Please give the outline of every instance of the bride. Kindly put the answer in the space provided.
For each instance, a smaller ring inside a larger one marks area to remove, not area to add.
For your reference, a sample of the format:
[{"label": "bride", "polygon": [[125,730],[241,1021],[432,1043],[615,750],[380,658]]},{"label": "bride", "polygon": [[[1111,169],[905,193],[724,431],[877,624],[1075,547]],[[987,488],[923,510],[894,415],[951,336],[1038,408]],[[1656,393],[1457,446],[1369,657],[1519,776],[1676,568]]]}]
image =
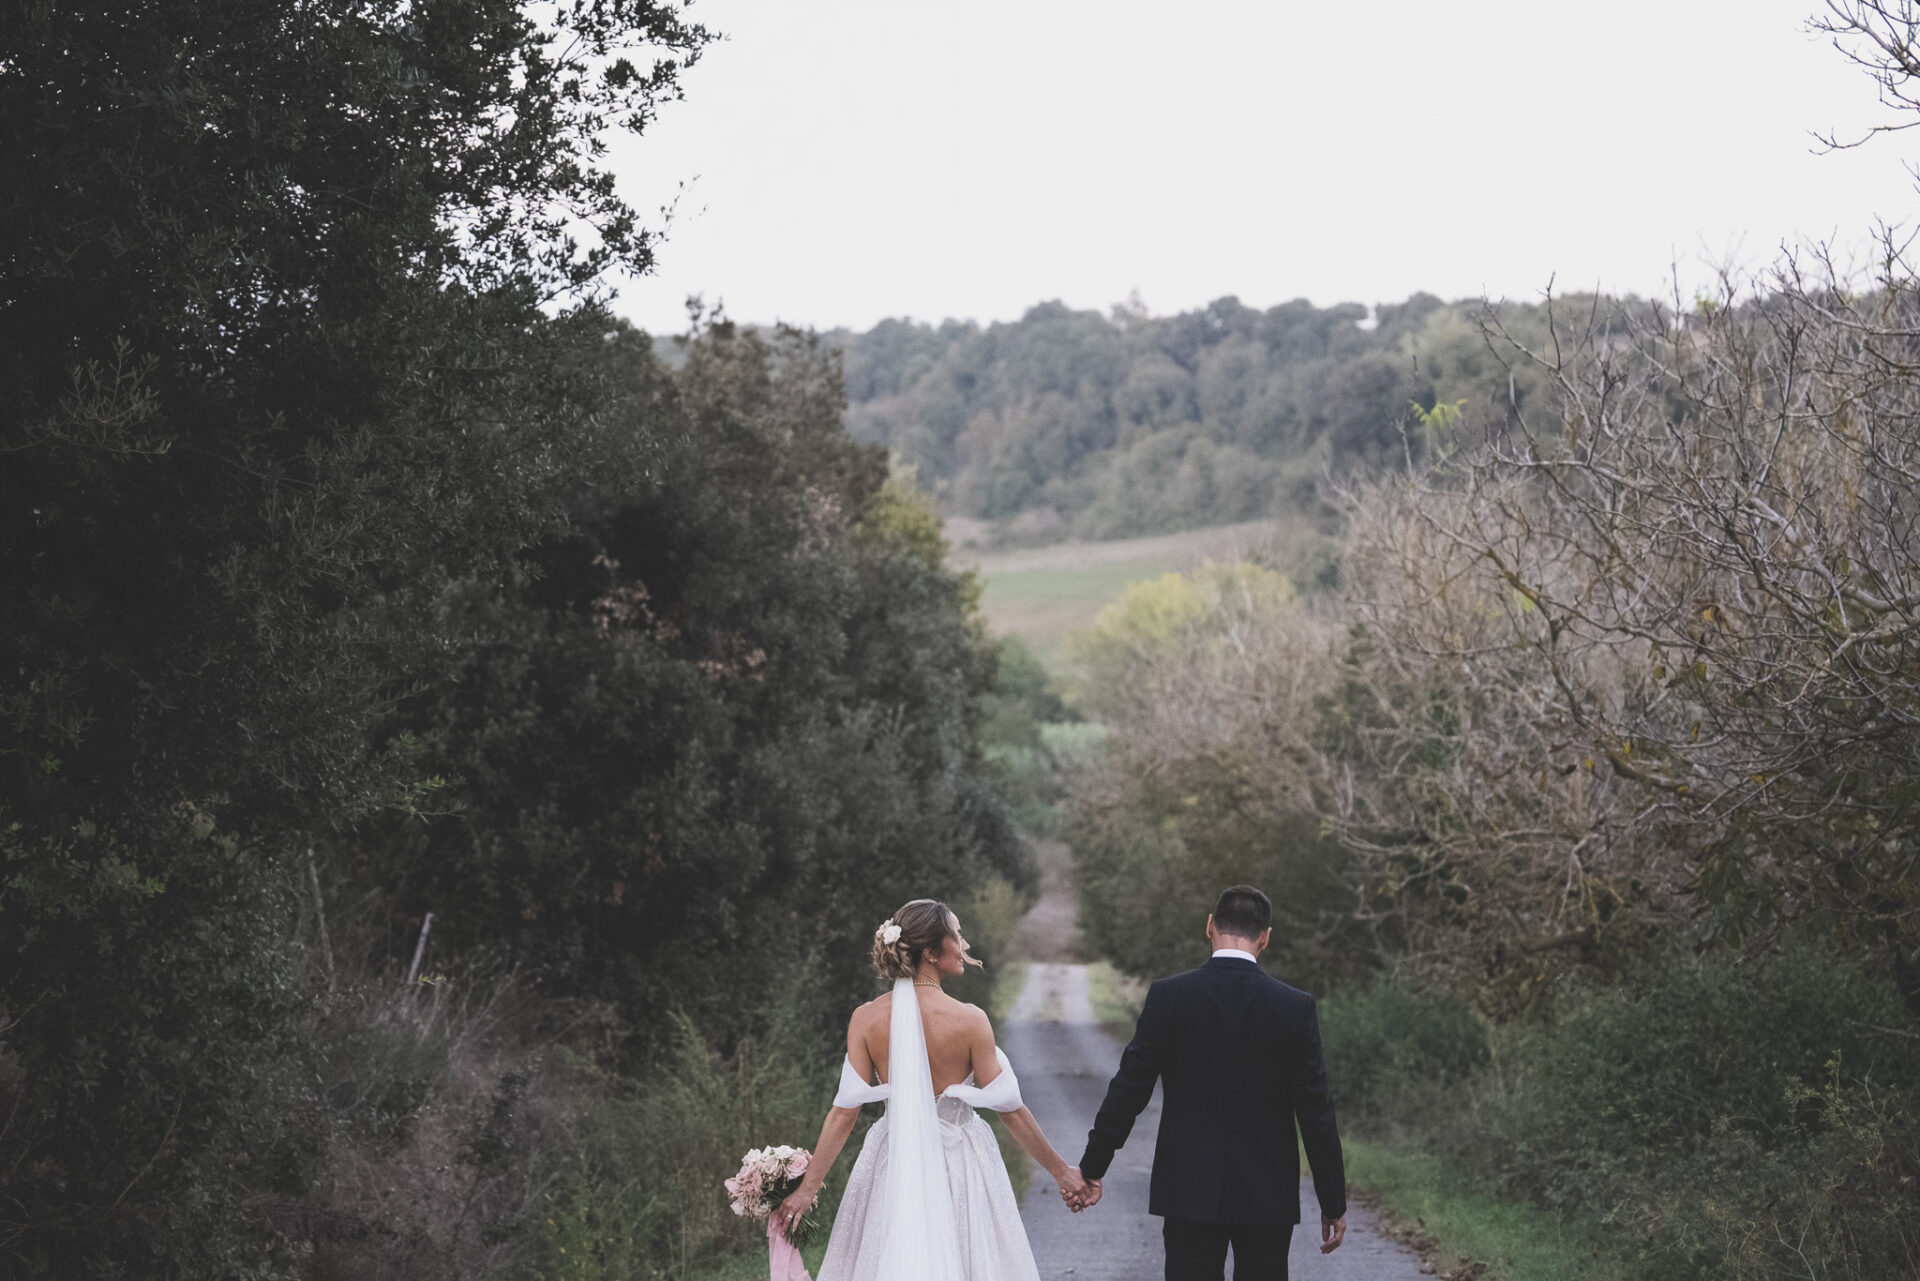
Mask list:
[{"label": "bride", "polygon": [[775,1212],[788,1227],[811,1206],[865,1103],[887,1099],[886,1114],[869,1130],[838,1211],[818,1281],[1038,1281],[1038,1274],[994,1135],[973,1108],[997,1110],[1021,1147],[1053,1177],[1070,1205],[1084,1193],[1086,1181],[1054,1151],[1020,1097],[1018,1082],[982,1010],[946,995],[940,984],[975,964],[954,914],[938,900],[908,902],[875,932],[871,960],[882,978],[894,981],[892,991],[858,1008],[850,1019],[841,1083],[801,1184]]}]

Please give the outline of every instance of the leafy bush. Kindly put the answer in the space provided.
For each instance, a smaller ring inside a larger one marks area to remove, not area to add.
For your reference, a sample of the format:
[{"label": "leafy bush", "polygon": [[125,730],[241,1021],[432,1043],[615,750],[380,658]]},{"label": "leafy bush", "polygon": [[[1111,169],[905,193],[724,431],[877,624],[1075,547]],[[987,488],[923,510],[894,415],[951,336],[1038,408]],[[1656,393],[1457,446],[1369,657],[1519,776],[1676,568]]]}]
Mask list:
[{"label": "leafy bush", "polygon": [[994,680],[980,701],[983,753],[998,791],[1023,829],[1038,835],[1050,835],[1058,825],[1057,806],[1064,795],[1063,762],[1054,749],[1062,733],[1086,728],[1064,701],[1050,674],[1019,637],[1007,636],[996,640]]},{"label": "leafy bush", "polygon": [[981,698],[982,739],[990,747],[1035,749],[1041,747],[1041,729],[1043,725],[1077,721],[1077,715],[1066,705],[1046,668],[1018,636],[1002,636],[993,641],[994,671],[991,685]]},{"label": "leafy bush", "polygon": [[1864,1278],[1910,1274],[1920,1266],[1920,1236],[1909,1214],[1920,1179],[1920,1058],[1912,1050],[1916,1030],[1891,983],[1862,974],[1856,962],[1802,941],[1752,964],[1725,953],[1676,959],[1628,983],[1569,994],[1559,1014],[1543,1026],[1516,1026],[1502,1050],[1523,1062],[1531,1081],[1517,1095],[1508,1183],[1545,1203],[1602,1210],[1632,1232],[1655,1275],[1760,1278],[1803,1265],[1821,1277]]},{"label": "leafy bush", "polygon": [[1749,1281],[1799,1275],[1847,1281],[1914,1275],[1920,1264],[1920,1236],[1911,1212],[1920,1178],[1920,1062],[1911,1049],[1916,1030],[1893,984],[1804,939],[1762,960],[1674,954],[1623,983],[1569,982],[1539,1017],[1492,1028],[1484,1035],[1464,1006],[1383,985],[1360,997],[1327,1001],[1323,1025],[1336,1097],[1360,1131],[1427,1148],[1456,1172],[1488,1190],[1605,1223],[1624,1275],[1659,1281]]},{"label": "leafy bush", "polygon": [[987,876],[1030,878],[1021,846],[980,765],[974,720],[991,665],[971,615],[972,582],[946,567],[937,524],[920,498],[888,478],[881,455],[844,437],[832,353],[792,330],[766,337],[715,324],[688,341],[678,370],[662,370],[640,335],[615,327],[597,355],[644,471],[615,469],[574,496],[570,532],[527,549],[527,573],[450,593],[445,607],[469,640],[450,656],[453,673],[400,705],[380,730],[414,738],[452,776],[458,812],[390,821],[334,853],[343,880],[376,887],[395,914],[436,913],[435,938],[456,949],[487,947],[514,958],[551,993],[612,1000],[631,1033],[628,1066],[641,1067],[666,1048],[669,1010],[683,1010],[723,1052],[752,1031],[758,1006],[738,999],[774,970],[808,963],[840,1016],[870,990],[859,937],[903,901],[927,894],[964,901]]},{"label": "leafy bush", "polygon": [[1342,1115],[1375,1126],[1398,1112],[1420,1112],[1410,1101],[1415,1094],[1433,1106],[1489,1061],[1488,1034],[1468,1002],[1453,997],[1425,997],[1390,979],[1382,979],[1361,992],[1331,996],[1320,1003],[1322,1038],[1330,1079]]},{"label": "leafy bush", "polygon": [[0,1131],[0,1272],[21,1277],[80,1275],[77,1260],[94,1260],[101,1277],[283,1275],[293,1262],[256,1210],[234,1219],[260,1193],[298,1189],[311,1174],[326,1140],[313,1087],[312,1015],[282,941],[289,896],[241,842],[198,807],[185,807],[147,828],[87,821],[70,840],[35,832],[0,811],[0,906],[4,906],[4,974],[13,986],[0,1001],[0,1093],[9,1118]]},{"label": "leafy bush", "polygon": [[[448,585],[509,575],[515,551],[553,531],[578,476],[621,453],[601,430],[602,386],[585,368],[605,321],[583,298],[609,262],[645,270],[651,241],[597,160],[606,130],[645,124],[709,34],[651,0],[528,11],[518,3],[287,5],[276,0],[231,0],[215,5],[64,4],[0,9],[0,231],[10,249],[0,275],[0,541],[0,1083],[0,1270],[11,1276],[187,1278],[284,1276],[299,1264],[298,1220],[277,1210],[313,1177],[330,1136],[326,1107],[315,1097],[316,1001],[287,945],[299,849],[429,792],[433,767],[370,729],[405,693],[446,679],[462,637],[439,607]],[[578,216],[593,221],[594,244],[577,243]]]},{"label": "leafy bush", "polygon": [[525,1261],[541,1177],[540,1154],[565,1142],[577,1127],[584,1091],[555,1062],[555,1030],[579,1041],[601,1011],[581,1010],[561,1030],[547,1026],[558,1012],[516,976],[465,969],[410,985],[363,976],[343,985],[330,1001],[320,1039],[320,1089],[333,1134],[324,1160],[307,1189],[279,1199],[276,1212],[307,1246],[302,1274],[314,1281],[437,1281],[510,1275]]}]

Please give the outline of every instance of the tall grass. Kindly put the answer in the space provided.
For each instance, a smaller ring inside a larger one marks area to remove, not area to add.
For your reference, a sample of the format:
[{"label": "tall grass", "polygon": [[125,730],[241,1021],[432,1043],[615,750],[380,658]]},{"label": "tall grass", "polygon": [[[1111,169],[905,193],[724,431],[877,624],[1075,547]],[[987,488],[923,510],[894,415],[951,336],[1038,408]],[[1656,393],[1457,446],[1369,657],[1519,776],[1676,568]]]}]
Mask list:
[{"label": "tall grass", "polygon": [[528,1224],[547,1178],[535,1154],[572,1130],[578,1090],[543,1045],[542,1023],[553,1012],[512,975],[468,970],[427,983],[404,985],[367,978],[341,984],[324,1016],[321,1094],[331,1111],[331,1139],[314,1185],[270,1208],[271,1213],[302,1222],[313,1245],[302,1270],[309,1281],[424,1281],[511,1276],[526,1259]]},{"label": "tall grass", "polygon": [[[838,1077],[837,1038],[825,1035],[802,974],[771,995],[758,1034],[722,1051],[687,1017],[675,1017],[668,1060],[638,1077],[616,1071],[617,1047],[631,1037],[606,1005],[541,998],[513,975],[462,972],[427,983],[343,982],[326,1015],[323,1095],[333,1114],[333,1137],[314,1185],[265,1209],[276,1217],[299,1220],[315,1246],[300,1268],[305,1281],[500,1281],[508,1278],[553,1281],[679,1281],[765,1249],[761,1231],[729,1213],[722,1183],[748,1148],[773,1143],[812,1146]],[[851,1162],[844,1159],[821,1200],[830,1218]]]},{"label": "tall grass", "polygon": [[1593,1224],[1464,1187],[1447,1165],[1428,1153],[1398,1151],[1382,1143],[1342,1136],[1349,1186],[1367,1190],[1387,1218],[1432,1255],[1440,1273],[1468,1276],[1476,1263],[1487,1269],[1482,1281],[1617,1281],[1613,1262],[1602,1253]]},{"label": "tall grass", "polygon": [[[665,1281],[701,1275],[732,1255],[764,1249],[764,1228],[730,1213],[722,1185],[749,1148],[780,1143],[812,1147],[837,1083],[838,1059],[823,1051],[816,1021],[777,1002],[765,1034],[724,1054],[708,1043],[691,1020],[676,1019],[673,1054],[662,1067],[635,1081],[607,1075],[585,1060],[572,1063],[581,1081],[592,1084],[570,1142],[555,1153],[552,1182],[542,1195],[541,1217],[530,1262],[535,1281]],[[830,1177],[817,1212],[830,1220],[852,1162],[843,1157]]]},{"label": "tall grass", "polygon": [[1146,984],[1121,973],[1109,962],[1102,960],[1088,965],[1089,997],[1096,1018],[1113,1038],[1122,1043],[1130,1040],[1144,999]]}]

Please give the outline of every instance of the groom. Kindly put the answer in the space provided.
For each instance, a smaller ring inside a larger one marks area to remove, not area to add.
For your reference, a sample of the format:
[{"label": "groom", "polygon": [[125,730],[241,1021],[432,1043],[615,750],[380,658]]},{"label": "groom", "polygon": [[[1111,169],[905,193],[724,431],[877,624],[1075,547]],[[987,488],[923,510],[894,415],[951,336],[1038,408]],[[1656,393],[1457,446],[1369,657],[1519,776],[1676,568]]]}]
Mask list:
[{"label": "groom", "polygon": [[1300,1220],[1298,1130],[1310,1162],[1322,1218],[1322,1254],[1337,1248],[1344,1239],[1346,1202],[1342,1152],[1321,1049],[1314,998],[1266,975],[1256,961],[1271,937],[1271,902],[1261,891],[1236,885],[1222,893],[1205,929],[1214,951],[1206,966],[1153,983],[1091,1131],[1080,1167],[1089,1184],[1076,1210],[1098,1202],[1102,1179],[1159,1079],[1164,1083],[1163,1108],[1152,1169],[1149,1213],[1163,1217],[1167,1281],[1221,1281],[1229,1245],[1234,1253],[1235,1281],[1285,1281],[1291,1235]]}]

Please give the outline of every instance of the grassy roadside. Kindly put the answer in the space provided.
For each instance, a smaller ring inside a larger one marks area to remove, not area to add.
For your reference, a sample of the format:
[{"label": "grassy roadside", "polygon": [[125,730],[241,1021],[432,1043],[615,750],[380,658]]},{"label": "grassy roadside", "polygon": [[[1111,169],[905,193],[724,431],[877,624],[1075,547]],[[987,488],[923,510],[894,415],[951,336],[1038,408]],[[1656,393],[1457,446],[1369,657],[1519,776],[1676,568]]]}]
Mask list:
[{"label": "grassy roadside", "polygon": [[1392,1234],[1420,1252],[1442,1277],[1477,1278],[1481,1281],[1611,1281],[1618,1271],[1600,1256],[1596,1234],[1532,1206],[1496,1200],[1469,1192],[1434,1157],[1395,1151],[1379,1143],[1342,1136],[1349,1185],[1373,1205]]},{"label": "grassy roadside", "polygon": [[[996,968],[987,1006],[988,1013],[997,1030],[1003,1029],[1009,1014],[1026,982],[1028,970],[1025,962],[1016,961],[1006,963]],[[1031,1182],[1034,1168],[1031,1161],[1003,1125],[998,1113],[987,1111],[981,1113],[993,1131],[1016,1198],[1023,1198]]]},{"label": "grassy roadside", "polygon": [[993,972],[991,989],[987,998],[986,1009],[996,1029],[1003,1028],[1012,1008],[1025,984],[1027,975],[1027,964],[1022,961],[1012,961],[996,966]]},{"label": "grassy roadside", "polygon": [[1123,1045],[1130,1039],[1145,995],[1146,984],[1118,972],[1108,961],[1094,961],[1088,965],[1089,997],[1095,1016],[1109,1035]]}]

